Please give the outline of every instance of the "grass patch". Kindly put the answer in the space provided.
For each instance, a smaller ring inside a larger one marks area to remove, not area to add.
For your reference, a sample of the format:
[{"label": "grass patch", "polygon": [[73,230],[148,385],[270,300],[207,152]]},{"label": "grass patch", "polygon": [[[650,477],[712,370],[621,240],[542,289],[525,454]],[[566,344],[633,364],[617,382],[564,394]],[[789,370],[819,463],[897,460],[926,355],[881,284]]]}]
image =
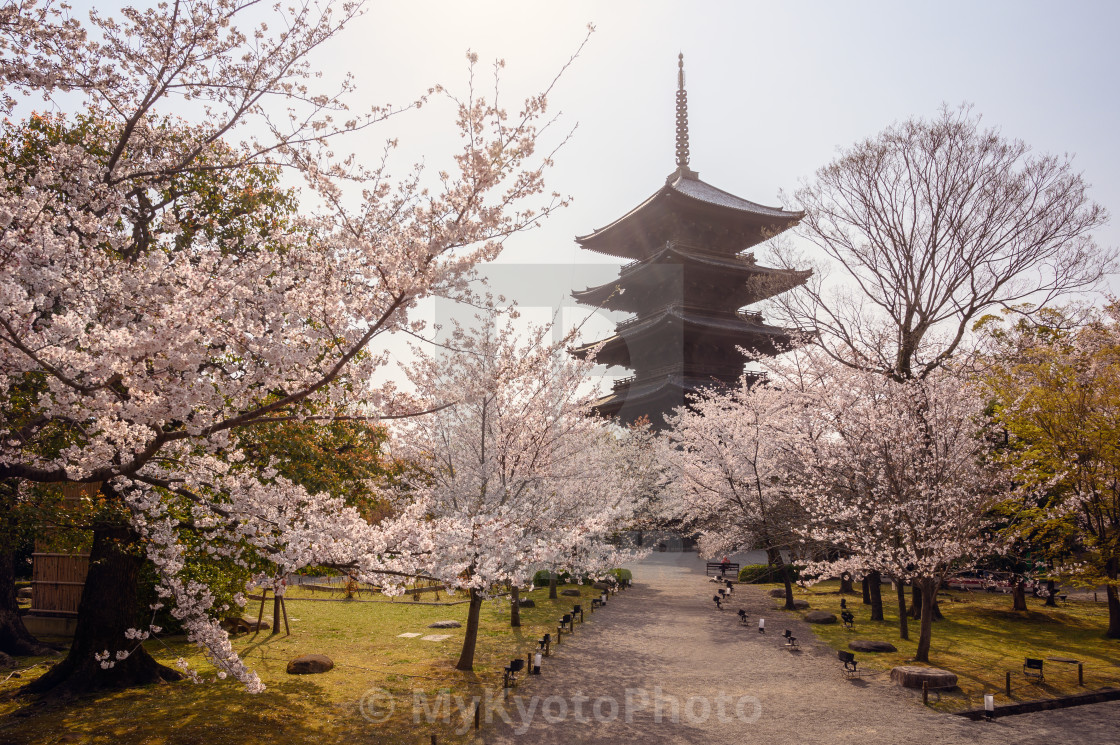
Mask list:
[{"label": "grass patch", "polygon": [[[513,658],[538,648],[536,642],[546,631],[555,634],[556,619],[582,601],[590,633],[594,620],[589,601],[600,593],[586,585],[582,600],[570,596],[548,601],[546,587],[527,594],[537,607],[521,609],[521,628],[510,629],[508,598],[487,602],[482,608],[474,674],[455,671],[465,629],[427,629],[428,624],[440,620],[466,621],[468,604],[425,605],[404,597],[394,601],[317,602],[308,598],[325,596],[293,587],[286,597],[292,635],[244,634],[234,638],[234,647],[269,687],[263,694],[249,695],[231,680],[151,686],[93,696],[63,705],[40,706],[23,699],[0,701],[0,742],[33,745],[68,742],[114,745],[244,744],[290,742],[414,744],[434,733],[441,743],[467,742],[470,736],[454,734],[464,723],[453,710],[450,724],[413,722],[413,692],[434,696],[445,689],[467,701],[487,688],[500,695],[503,668]],[[205,677],[213,678],[213,669],[194,646],[180,639],[145,644],[154,657],[169,665],[182,655]],[[305,652],[327,654],[336,667],[325,675],[287,676],[287,661]],[[386,690],[395,704],[392,716],[379,724],[368,721],[359,709],[362,696],[372,689]],[[42,665],[19,678],[0,683],[0,695],[10,692],[47,669]],[[451,634],[445,641],[434,642],[396,636],[402,633]],[[245,614],[255,617],[260,604],[250,601]],[[24,658],[24,667],[45,658]],[[266,605],[265,618],[271,619],[271,601]]]},{"label": "grass patch", "polygon": [[[1012,611],[1010,595],[948,591],[939,593],[939,601],[945,620],[934,621],[929,664],[957,673],[960,689],[931,696],[931,703],[940,710],[955,711],[982,707],[984,693],[995,693],[997,705],[1089,692],[1107,687],[1120,687],[1120,642],[1103,636],[1109,620],[1106,604],[1072,600],[1060,602],[1058,608],[1045,608],[1042,600],[1029,598],[1027,612]],[[886,675],[892,667],[908,663],[916,653],[920,622],[910,619],[910,641],[899,640],[897,606],[894,591],[884,585],[884,622],[870,622],[870,606],[863,605],[861,594],[840,596],[838,582],[825,582],[808,589],[795,588],[795,597],[809,601],[812,610],[832,611],[839,617],[841,596],[855,616],[854,630],[845,629],[842,625],[812,625],[817,637],[836,649],[847,649],[850,641],[861,638],[888,641],[898,647],[898,653],[856,653],[861,669]],[[1075,659],[1084,663],[1084,686],[1078,686],[1077,665],[1045,660],[1045,680],[1040,682],[1024,677],[1022,668],[1025,657],[1044,658],[1053,656]],[[1005,673],[1012,672],[1011,697],[1005,694]]]}]

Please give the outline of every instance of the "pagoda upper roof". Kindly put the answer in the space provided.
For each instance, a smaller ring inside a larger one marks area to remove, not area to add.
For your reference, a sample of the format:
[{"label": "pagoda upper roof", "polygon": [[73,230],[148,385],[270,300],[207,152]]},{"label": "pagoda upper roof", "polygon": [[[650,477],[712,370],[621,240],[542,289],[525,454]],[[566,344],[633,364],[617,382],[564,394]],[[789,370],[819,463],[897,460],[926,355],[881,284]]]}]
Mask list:
[{"label": "pagoda upper roof", "polygon": [[619,324],[615,334],[602,340],[582,345],[571,350],[572,354],[584,358],[599,347],[597,360],[603,364],[630,366],[630,344],[642,345],[648,340],[664,334],[666,324],[681,323],[690,334],[705,333],[725,338],[731,343],[746,347],[754,347],[764,353],[777,353],[779,344],[790,340],[789,332],[783,328],[763,323],[761,314],[743,313],[734,315],[712,316],[674,303],[648,315]]},{"label": "pagoda upper roof", "polygon": [[[649,229],[664,218],[664,213],[697,213],[710,223],[722,223],[746,227],[771,228],[775,234],[791,227],[803,218],[804,211],[788,211],[781,208],[762,205],[736,196],[700,180],[697,174],[683,166],[669,176],[664,186],[636,207],[617,220],[584,236],[577,236],[576,241],[583,247],[610,255],[635,259],[646,258],[650,253],[645,238],[652,233]],[[759,230],[759,240],[767,237]]]},{"label": "pagoda upper roof", "polygon": [[757,264],[753,253],[728,256],[709,252],[698,246],[671,240],[653,255],[626,265],[620,271],[619,277],[601,285],[572,293],[572,297],[581,303],[617,310],[637,311],[645,306],[642,290],[656,289],[671,279],[661,267],[667,264],[679,265],[700,271],[727,288],[726,296],[740,307],[764,300],[793,288],[805,282],[813,272],[772,268]]}]

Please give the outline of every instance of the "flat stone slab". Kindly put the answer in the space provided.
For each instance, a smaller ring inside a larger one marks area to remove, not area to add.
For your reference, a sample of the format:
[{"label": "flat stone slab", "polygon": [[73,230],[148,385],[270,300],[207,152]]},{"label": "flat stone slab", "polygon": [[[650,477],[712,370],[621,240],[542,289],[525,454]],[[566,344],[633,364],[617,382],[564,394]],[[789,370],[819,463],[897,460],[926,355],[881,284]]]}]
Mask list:
[{"label": "flat stone slab", "polygon": [[852,640],[848,645],[851,650],[855,651],[872,653],[891,652],[896,652],[897,648],[889,642],[872,640]]},{"label": "flat stone slab", "polygon": [[422,636],[420,633],[412,632],[400,633],[402,634],[396,635],[400,638],[414,638]]},{"label": "flat stone slab", "polygon": [[315,674],[328,672],[334,667],[334,663],[329,657],[319,654],[311,654],[298,657],[290,661],[287,666],[287,673],[295,675],[300,674]]},{"label": "flat stone slab", "polygon": [[833,614],[826,611],[813,611],[808,613],[804,616],[804,620],[810,623],[821,624],[832,624],[837,622],[837,617]]},{"label": "flat stone slab", "polygon": [[928,689],[945,689],[957,687],[957,675],[945,670],[931,667],[913,666],[899,666],[892,669],[890,676],[893,681],[905,687],[920,689],[923,687],[923,682],[928,682]]},{"label": "flat stone slab", "polygon": [[441,629],[461,628],[461,623],[454,620],[445,620],[441,621],[438,621],[428,625],[428,628]]},{"label": "flat stone slab", "polygon": [[431,635],[425,635],[420,638],[425,641],[438,642],[448,639],[452,635],[444,634],[435,634]]},{"label": "flat stone slab", "polygon": [[576,589],[565,589],[560,591],[560,594],[564,596],[576,597],[580,597],[582,593]]},{"label": "flat stone slab", "polygon": [[798,610],[806,610],[810,608],[809,602],[801,599],[794,599],[793,604],[794,608]]},{"label": "flat stone slab", "polygon": [[780,588],[776,589],[769,590],[770,597],[784,599],[786,596],[785,590]]}]

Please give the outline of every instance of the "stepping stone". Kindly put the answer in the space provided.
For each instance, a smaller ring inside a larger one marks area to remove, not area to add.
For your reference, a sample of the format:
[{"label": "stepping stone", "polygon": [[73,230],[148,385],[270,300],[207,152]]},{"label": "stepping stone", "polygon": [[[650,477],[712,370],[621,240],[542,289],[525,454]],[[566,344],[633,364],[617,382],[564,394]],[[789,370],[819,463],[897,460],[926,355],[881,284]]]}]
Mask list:
[{"label": "stepping stone", "polygon": [[329,657],[319,654],[310,654],[298,657],[290,661],[287,666],[287,673],[295,675],[298,674],[313,674],[324,673],[330,670],[334,667],[334,663]]},{"label": "stepping stone", "polygon": [[891,652],[896,652],[897,648],[893,644],[884,641],[866,640],[854,640],[848,644],[850,649],[855,651],[872,653]]},{"label": "stepping stone", "polygon": [[805,610],[809,609],[810,605],[808,601],[803,600],[799,599],[794,599],[793,604],[794,608],[798,610]]},{"label": "stepping stone", "polygon": [[559,593],[564,596],[577,597],[581,597],[581,592],[576,589],[564,589]]},{"label": "stepping stone", "polygon": [[411,632],[407,632],[398,635],[398,637],[403,638],[412,638],[419,637],[422,635],[419,633]]},{"label": "stepping stone", "polygon": [[890,676],[893,681],[905,687],[921,689],[924,682],[928,682],[929,689],[944,689],[957,687],[957,675],[945,670],[931,667],[911,666],[899,666],[892,669]]},{"label": "stepping stone", "polygon": [[438,621],[428,625],[428,628],[442,629],[461,628],[461,623],[454,620],[445,620],[441,621]]},{"label": "stepping stone", "polygon": [[420,638],[425,641],[438,642],[448,639],[452,635],[444,634],[436,634],[432,635],[425,635]]},{"label": "stepping stone", "polygon": [[810,623],[821,624],[832,624],[837,622],[837,617],[833,614],[826,611],[813,611],[808,613],[804,616],[804,620]]}]

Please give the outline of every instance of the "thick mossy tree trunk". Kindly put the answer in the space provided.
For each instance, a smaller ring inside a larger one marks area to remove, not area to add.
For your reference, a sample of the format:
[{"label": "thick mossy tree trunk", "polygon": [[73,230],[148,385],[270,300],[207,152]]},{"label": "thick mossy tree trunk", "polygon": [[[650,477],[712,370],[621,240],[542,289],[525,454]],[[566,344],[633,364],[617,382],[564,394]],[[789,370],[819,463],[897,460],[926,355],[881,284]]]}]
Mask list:
[{"label": "thick mossy tree trunk", "polygon": [[866,579],[870,595],[871,613],[870,621],[884,621],[882,593],[881,591],[882,585],[882,580],[880,572],[874,571],[869,573]]},{"label": "thick mossy tree trunk", "polygon": [[1106,586],[1106,594],[1109,613],[1109,624],[1106,636],[1113,639],[1120,639],[1120,596],[1116,582],[1120,573],[1120,559],[1114,557],[1106,563],[1106,572],[1112,583]]},{"label": "thick mossy tree trunk", "polygon": [[557,599],[558,597],[557,591],[558,579],[557,571],[550,571],[549,588],[549,599]]},{"label": "thick mossy tree trunk", "polygon": [[[128,526],[95,528],[88,572],[79,606],[75,637],[67,657],[43,675],[23,688],[22,692],[64,698],[97,690],[125,688],[145,684],[179,680],[182,674],[157,662],[137,642],[126,638],[126,630],[143,625],[138,620],[137,584],[142,563],[137,535]],[[112,666],[104,669],[95,655],[108,651]],[[124,660],[115,659],[118,651],[130,652]]]},{"label": "thick mossy tree trunk", "polygon": [[1012,590],[1013,608],[1014,611],[1027,611],[1025,582],[1021,579],[1014,582]]},{"label": "thick mossy tree trunk", "polygon": [[473,666],[479,623],[480,611],[483,599],[481,594],[473,587],[470,591],[470,599],[467,624],[460,657],[456,665],[456,669],[469,672],[473,670]]},{"label": "thick mossy tree trunk", "polygon": [[865,605],[871,605],[870,590],[870,584],[867,576],[864,576],[861,582],[862,602]]},{"label": "thick mossy tree trunk", "polygon": [[0,653],[15,656],[45,655],[52,652],[51,648],[40,643],[25,627],[19,611],[15,588],[15,554],[8,550],[0,550]]},{"label": "thick mossy tree trunk", "polygon": [[511,627],[521,627],[520,612],[520,605],[519,588],[515,584],[511,589]]},{"label": "thick mossy tree trunk", "polygon": [[932,578],[922,578],[918,583],[922,599],[922,607],[919,639],[915,659],[917,661],[928,663],[934,616],[937,581]]},{"label": "thick mossy tree trunk", "polygon": [[897,594],[898,612],[900,639],[909,640],[906,600],[905,586],[900,580],[896,580],[895,585]]}]

